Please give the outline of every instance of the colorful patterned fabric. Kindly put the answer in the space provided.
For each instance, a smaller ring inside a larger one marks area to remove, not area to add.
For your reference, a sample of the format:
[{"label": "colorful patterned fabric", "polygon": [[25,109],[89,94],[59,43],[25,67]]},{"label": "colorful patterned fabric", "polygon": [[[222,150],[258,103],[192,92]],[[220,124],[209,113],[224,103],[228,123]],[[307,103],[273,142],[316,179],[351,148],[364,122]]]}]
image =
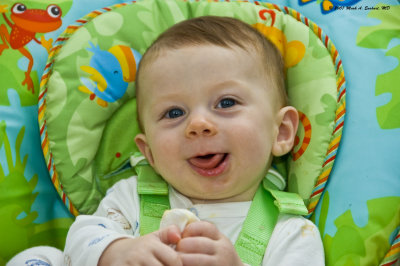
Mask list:
[{"label": "colorful patterned fabric", "polygon": [[[289,96],[300,111],[301,126],[298,133],[298,141],[290,158],[284,158],[276,161],[277,168],[284,172],[282,162],[289,162],[288,181],[290,190],[298,192],[307,200],[311,218],[319,226],[324,242],[328,265],[393,265],[399,257],[400,195],[399,163],[396,154],[400,147],[399,128],[399,106],[400,100],[396,86],[399,82],[399,59],[400,9],[396,0],[386,0],[378,5],[373,1],[332,1],[275,0],[273,5],[259,2],[249,5],[244,3],[172,2],[155,5],[131,2],[120,5],[119,1],[54,0],[49,3],[37,0],[7,1],[0,2],[0,176],[0,209],[1,219],[0,266],[14,254],[28,247],[39,245],[50,245],[62,248],[68,228],[77,212],[92,212],[107,188],[113,183],[133,173],[127,165],[127,157],[133,150],[126,145],[138,129],[132,123],[135,107],[133,77],[142,53],[155,37],[169,25],[188,17],[187,6],[191,6],[194,15],[209,14],[235,16],[253,25],[271,36],[273,41],[283,43],[281,50],[286,56],[285,63],[288,69]],[[127,77],[112,80],[107,74],[108,69],[99,69],[104,59]],[[128,26],[123,22],[134,13],[125,14],[136,5],[141,7],[135,13],[140,25]],[[117,130],[119,138],[129,140],[120,145],[114,136]],[[33,11],[40,15],[42,23],[36,22]],[[307,106],[307,101],[320,103]],[[254,16],[249,10],[257,10]],[[131,35],[137,36],[132,43]]]},{"label": "colorful patterned fabric", "polygon": [[[257,5],[246,3],[231,3],[225,2],[211,3],[205,2],[188,4],[183,2],[164,4],[149,2],[128,5],[117,5],[90,13],[69,28],[59,37],[50,55],[41,82],[41,91],[39,95],[39,119],[45,158],[51,170],[50,174],[56,188],[72,212],[92,213],[108,187],[120,179],[133,174],[129,167],[125,167],[130,156],[137,150],[132,138],[138,131],[137,125],[130,120],[135,116],[134,100],[130,100],[134,94],[134,75],[140,56],[157,35],[171,25],[195,14],[201,15],[208,14],[218,15],[230,13],[253,25],[274,42],[285,56],[289,97],[298,110],[306,110],[307,115],[300,111],[303,127],[299,132],[298,138],[299,142],[289,160],[289,181],[298,185],[289,190],[301,193],[304,199],[309,198],[319,172],[323,173],[313,194],[310,212],[314,210],[330,172],[340,138],[345,110],[345,84],[341,61],[335,48],[326,35],[312,22],[303,18],[296,11],[274,5]],[[114,21],[102,17],[112,14],[120,24],[112,26],[116,32],[127,32],[131,30],[131,25],[136,25],[134,29],[138,34],[124,34],[118,39],[116,34],[103,35],[101,30]],[[322,122],[317,118],[322,97],[331,97],[336,100],[323,111],[329,117]],[[157,17],[159,27],[149,30],[147,25]],[[130,85],[122,80],[122,76],[133,71]],[[118,95],[117,90],[122,90],[123,99],[109,99],[107,95]],[[311,69],[322,73],[311,78],[304,74]],[[88,140],[76,131],[89,133],[93,142],[88,145]],[[112,76],[108,74],[116,70],[121,71],[121,77]],[[312,49],[321,49],[318,58],[312,53]],[[149,10],[146,21],[140,15]],[[78,66],[73,75],[69,66]],[[88,53],[86,62],[82,58],[81,53]],[[122,127],[127,137],[118,136],[121,132]],[[313,153],[312,160],[306,158],[308,153]],[[60,84],[64,84],[62,98]],[[82,34],[88,35],[87,38],[78,38]],[[304,37],[291,36],[293,32]],[[163,15],[171,19],[159,19]],[[126,60],[128,68],[122,67]],[[311,131],[317,137],[311,138]],[[79,166],[78,161],[85,162]],[[92,85],[96,82],[99,88]],[[132,47],[125,46],[128,42]],[[311,28],[314,34],[309,34]],[[321,164],[324,168],[321,172]]]}]

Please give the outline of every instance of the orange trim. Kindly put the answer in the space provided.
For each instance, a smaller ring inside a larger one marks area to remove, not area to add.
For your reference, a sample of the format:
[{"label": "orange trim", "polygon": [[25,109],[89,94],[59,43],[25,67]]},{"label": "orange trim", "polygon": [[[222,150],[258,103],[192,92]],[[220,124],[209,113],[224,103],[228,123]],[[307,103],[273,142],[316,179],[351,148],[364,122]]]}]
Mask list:
[{"label": "orange trim", "polygon": [[323,168],[325,166],[336,158],[336,154],[335,156],[333,156],[326,161],[323,165]]},{"label": "orange trim", "polygon": [[[344,121],[342,121],[335,129],[333,133],[334,134],[341,128],[343,127],[344,123]],[[339,145],[338,143],[337,145]]]},{"label": "orange trim", "polygon": [[274,8],[279,11],[281,11],[280,7],[278,5],[274,4],[273,3]]},{"label": "orange trim", "polygon": [[327,176],[321,179],[316,182],[316,186],[317,186],[327,181],[329,176]]},{"label": "orange trim", "polygon": [[338,65],[337,63],[336,74],[337,74],[341,65],[342,65],[342,60],[339,60]]},{"label": "orange trim", "polygon": [[345,78],[343,77],[337,87],[337,91],[339,92],[341,87],[344,83],[345,82]]},{"label": "orange trim", "polygon": [[310,197],[311,198],[321,193],[323,193],[321,192],[325,189],[323,188],[322,188],[318,190],[313,193]]},{"label": "orange trim", "polygon": [[344,89],[339,96],[339,98],[338,102],[339,102],[345,93],[346,91],[346,89]]},{"label": "orange trim", "polygon": [[58,42],[63,42],[69,39],[70,38],[59,38],[55,41]]},{"label": "orange trim", "polygon": [[47,91],[47,87],[45,90],[40,93],[38,99],[39,101],[43,98]]},{"label": "orange trim", "polygon": [[43,150],[45,146],[47,141],[47,134],[46,132],[45,137],[41,145],[42,147]]},{"label": "orange trim", "polygon": [[48,161],[47,168],[49,172],[51,168],[52,157],[50,154],[49,163]]},{"label": "orange trim", "polygon": [[43,124],[40,129],[40,135],[42,135],[45,128],[45,125]]},{"label": "orange trim", "polygon": [[38,110],[39,115],[41,113],[43,109],[45,109],[46,98],[41,106],[40,104],[40,106]]},{"label": "orange trim", "polygon": [[328,154],[332,152],[334,150],[338,148],[339,144],[340,143],[337,143],[331,147],[328,151]]},{"label": "orange trim", "polygon": [[[344,109],[340,111],[341,112],[337,114],[336,117],[337,118],[339,118],[345,114],[346,110],[347,109]],[[337,119],[336,120],[337,122]]]},{"label": "orange trim", "polygon": [[334,47],[335,51],[333,58],[333,60],[334,64],[336,61],[336,59],[338,55],[338,50],[337,52],[336,47],[335,49]]}]

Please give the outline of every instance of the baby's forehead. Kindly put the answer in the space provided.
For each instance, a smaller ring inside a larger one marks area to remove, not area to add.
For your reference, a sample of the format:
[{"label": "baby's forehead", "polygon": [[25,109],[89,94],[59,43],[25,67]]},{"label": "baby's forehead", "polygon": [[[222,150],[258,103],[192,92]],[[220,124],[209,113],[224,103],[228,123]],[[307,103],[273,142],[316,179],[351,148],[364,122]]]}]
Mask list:
[{"label": "baby's forehead", "polygon": [[185,73],[191,75],[197,71],[202,71],[206,68],[212,69],[211,74],[224,72],[227,69],[231,69],[233,65],[237,70],[245,72],[257,72],[265,70],[264,66],[266,62],[262,59],[265,57],[253,48],[245,49],[241,47],[233,46],[226,47],[207,43],[198,45],[187,45],[171,48],[168,47],[154,51],[149,51],[142,59],[139,66],[138,77],[139,83],[144,80],[154,79],[161,74],[170,73],[175,77],[175,73]]},{"label": "baby's forehead", "polygon": [[[198,55],[202,55],[206,56],[206,53],[204,49],[195,49],[198,47],[204,47],[219,48],[226,49],[232,52],[227,54],[229,56],[233,58],[238,58],[240,53],[245,53],[247,59],[254,61],[254,65],[260,67],[264,66],[267,62],[266,58],[265,53],[262,49],[258,49],[253,45],[245,43],[244,47],[240,47],[235,45],[223,46],[214,44],[206,43],[202,44],[190,45],[184,45],[177,47],[169,48],[171,47],[162,47],[156,50],[151,50],[146,53],[139,65],[139,76],[144,73],[148,74],[149,71],[152,71],[152,67],[157,64],[171,53],[178,54],[182,51],[190,49],[190,55],[187,57],[182,57],[178,59],[184,62],[191,60],[192,56]],[[174,60],[178,60],[176,56],[174,56]],[[209,59],[204,59],[205,61]],[[173,67],[172,65],[169,67]]]},{"label": "baby's forehead", "polygon": [[[221,53],[235,60],[226,59],[230,62],[212,70],[212,75],[222,73],[224,68],[233,66],[242,71],[255,73],[268,83],[277,83],[273,80],[279,77],[270,71],[275,68],[267,67],[267,57],[255,47],[249,44],[244,48],[234,45],[227,47],[208,43],[198,45],[184,45],[177,47],[164,47],[148,51],[142,59],[140,63],[137,79],[138,83],[146,87],[150,86],[153,94],[154,85],[158,77],[166,73],[170,73],[177,81],[175,73],[186,73],[191,76],[198,69],[198,65],[189,63],[188,61],[200,62],[200,66],[204,63],[205,67],[209,61],[213,61],[213,58],[218,57]],[[151,93],[147,89],[143,90],[139,89],[140,93],[147,94]],[[217,53],[215,57],[205,54],[210,52]],[[274,88],[276,84],[271,84],[270,89]],[[184,68],[184,72],[174,70],[180,70]],[[192,67],[185,67],[188,65],[192,65]],[[245,64],[240,62],[246,61]],[[161,77],[165,78],[165,75]]]}]

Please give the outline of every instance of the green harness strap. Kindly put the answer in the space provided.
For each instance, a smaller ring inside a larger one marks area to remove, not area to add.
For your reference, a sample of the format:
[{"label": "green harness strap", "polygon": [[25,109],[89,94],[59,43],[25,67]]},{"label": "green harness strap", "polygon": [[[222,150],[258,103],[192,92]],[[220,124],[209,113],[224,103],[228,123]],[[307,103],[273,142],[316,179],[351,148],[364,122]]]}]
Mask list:
[{"label": "green harness strap", "polygon": [[[266,248],[278,218],[279,213],[278,208],[274,205],[274,201],[270,193],[261,186],[260,185],[254,197],[238,238],[234,246],[242,262],[252,265],[261,265]],[[259,215],[262,213],[268,213],[268,215]]]},{"label": "green harness strap", "polygon": [[137,191],[140,197],[140,235],[144,235],[155,231],[159,229],[160,221],[165,210],[171,209],[170,208],[168,193],[168,188],[167,184],[154,170],[148,163],[142,160],[134,167],[137,174],[138,185],[137,186]]},{"label": "green harness strap", "polygon": [[[252,202],[246,218],[243,224],[242,229],[234,246],[242,261],[250,265],[261,265],[266,248],[278,218],[279,213],[286,213],[303,215],[307,215],[307,210],[301,198],[296,194],[274,190],[272,185],[265,181],[259,187]],[[134,166],[138,176],[138,193],[140,196],[140,235],[144,235],[150,233],[159,229],[160,221],[165,210],[170,209],[167,183],[154,171],[152,167],[142,160]],[[266,213],[269,215],[260,215],[260,213]]]},{"label": "green harness strap", "polygon": [[[261,265],[267,245],[274,229],[278,218],[279,213],[306,215],[308,212],[301,198],[298,194],[280,191],[274,189],[275,187],[269,184],[270,177],[263,180],[263,185],[260,185],[254,197],[246,218],[243,224],[242,229],[234,246],[242,261],[250,265]],[[261,214],[268,214],[266,215],[259,215]]]}]

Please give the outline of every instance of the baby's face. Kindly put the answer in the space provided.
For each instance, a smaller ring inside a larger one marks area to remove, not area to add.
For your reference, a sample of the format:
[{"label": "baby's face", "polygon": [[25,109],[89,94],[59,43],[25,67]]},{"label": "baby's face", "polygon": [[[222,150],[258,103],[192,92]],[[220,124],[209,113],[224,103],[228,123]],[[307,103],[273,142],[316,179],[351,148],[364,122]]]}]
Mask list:
[{"label": "baby's face", "polygon": [[138,135],[136,139],[138,145],[155,169],[176,189],[196,202],[208,201],[215,202],[251,200],[270,163],[272,146],[276,138],[279,126],[276,117],[278,110],[277,95],[268,84],[260,60],[242,49],[231,49],[208,45],[201,45],[166,51],[146,67],[141,74],[140,99],[141,103],[140,112],[144,125],[145,135]]}]

